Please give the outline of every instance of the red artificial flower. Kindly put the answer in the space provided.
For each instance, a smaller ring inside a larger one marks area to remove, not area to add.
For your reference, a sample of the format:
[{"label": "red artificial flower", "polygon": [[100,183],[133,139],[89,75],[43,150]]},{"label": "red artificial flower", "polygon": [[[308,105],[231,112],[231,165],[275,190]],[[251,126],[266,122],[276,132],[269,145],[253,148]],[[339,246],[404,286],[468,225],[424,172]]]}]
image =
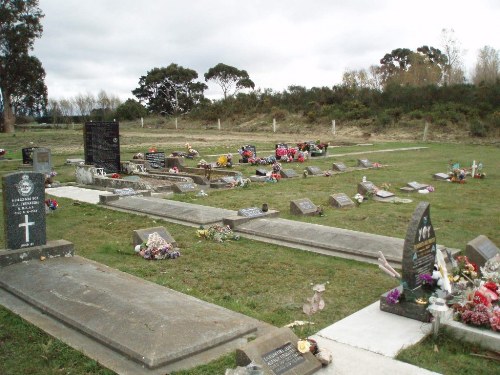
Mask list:
[{"label": "red artificial flower", "polygon": [[491,303],[489,299],[482,293],[479,291],[475,291],[474,295],[473,296],[473,301],[475,305],[479,305],[481,304],[488,307],[489,305],[490,307]]},{"label": "red artificial flower", "polygon": [[498,295],[497,289],[498,291],[498,286],[495,282],[491,281],[487,281],[483,286],[488,289],[494,292]]}]

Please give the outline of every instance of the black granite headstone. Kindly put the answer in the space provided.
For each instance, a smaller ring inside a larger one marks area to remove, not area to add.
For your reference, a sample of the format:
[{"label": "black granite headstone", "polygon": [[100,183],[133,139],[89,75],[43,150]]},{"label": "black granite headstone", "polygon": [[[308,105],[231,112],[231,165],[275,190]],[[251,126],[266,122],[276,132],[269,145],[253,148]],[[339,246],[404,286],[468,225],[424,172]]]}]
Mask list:
[{"label": "black granite headstone", "polygon": [[33,151],[34,147],[29,147],[27,148],[23,148],[22,151],[22,161],[24,165],[33,165]]},{"label": "black granite headstone", "polygon": [[252,218],[262,216],[266,214],[259,208],[257,207],[248,207],[250,208],[245,208],[238,210],[238,216],[244,216],[242,217]]},{"label": "black granite headstone", "polygon": [[488,260],[494,257],[500,253],[500,249],[487,237],[483,235],[480,235],[466,244],[465,254],[470,261],[476,264],[480,267],[483,267]]},{"label": "black granite headstone", "polygon": [[280,172],[281,177],[284,178],[290,178],[299,177],[299,175],[294,171],[296,170],[290,169],[281,169]]},{"label": "black granite headstone", "polygon": [[311,202],[308,198],[302,198],[304,199],[299,199],[291,201],[290,204],[290,210],[292,214],[297,215],[315,215],[317,212],[317,206]]},{"label": "black granite headstone", "polygon": [[323,173],[323,172],[319,167],[313,166],[308,166],[306,169],[309,175],[322,175]]},{"label": "black granite headstone", "polygon": [[332,169],[336,171],[340,171],[343,172],[347,170],[347,168],[344,163],[338,162],[334,163],[333,162]]},{"label": "black granite headstone", "polygon": [[433,268],[435,263],[436,249],[436,236],[431,222],[430,213],[430,204],[427,202],[420,202],[413,214],[407,232],[404,243],[402,267],[402,281],[406,283],[409,289],[413,289],[421,285],[422,282],[418,276],[425,274],[432,274]]},{"label": "black granite headstone", "polygon": [[85,164],[93,165],[97,168],[103,168],[106,173],[120,172],[120,156],[119,133],[119,122],[86,122],[84,128],[84,144]]},{"label": "black granite headstone", "polygon": [[48,174],[52,171],[51,154],[50,149],[42,147],[38,147],[33,149],[33,155],[32,153],[33,161],[33,171],[39,173]]},{"label": "black granite headstone", "polygon": [[166,168],[165,167],[166,163],[165,162],[165,153],[163,152],[146,152],[145,155],[145,159],[148,163],[149,161],[149,166],[154,169]]},{"label": "black granite headstone", "polygon": [[5,247],[12,250],[44,245],[46,244],[46,227],[45,192],[45,175],[41,173],[31,172],[17,172],[4,175],[2,180],[4,216]]},{"label": "black granite headstone", "polygon": [[336,194],[330,195],[330,203],[333,207],[340,208],[347,208],[354,207],[355,205],[354,201],[348,196],[344,193],[340,193]]}]

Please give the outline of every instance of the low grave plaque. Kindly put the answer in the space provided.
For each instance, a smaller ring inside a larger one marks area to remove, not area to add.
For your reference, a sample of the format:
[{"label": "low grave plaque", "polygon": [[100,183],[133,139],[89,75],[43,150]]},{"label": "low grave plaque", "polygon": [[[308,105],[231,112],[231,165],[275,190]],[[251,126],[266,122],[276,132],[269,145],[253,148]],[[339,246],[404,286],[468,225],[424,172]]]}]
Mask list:
[{"label": "low grave plaque", "polygon": [[146,152],[145,155],[145,159],[149,164],[150,167],[154,169],[158,169],[165,168],[166,165],[165,160],[165,153],[163,152]]},{"label": "low grave plaque", "polygon": [[171,235],[166,229],[165,227],[152,227],[150,228],[134,230],[133,233],[133,246],[139,245],[148,241],[149,235],[155,233],[155,232],[159,234],[159,236],[166,240],[166,242],[171,243],[175,247],[177,247],[177,244],[175,240]]},{"label": "low grave plaque", "polygon": [[225,176],[227,177],[222,177],[221,180],[223,182],[226,184],[232,184],[236,182],[236,179],[235,178],[230,176]]},{"label": "low grave plaque", "polygon": [[419,190],[427,188],[429,186],[426,184],[422,184],[415,181],[407,183],[407,186],[414,189],[415,190]]},{"label": "low grave plaque", "polygon": [[265,374],[278,375],[307,375],[315,373],[322,367],[319,361],[311,352],[301,353],[297,350],[298,337],[288,328],[281,328],[271,333],[253,340],[236,351],[236,361],[238,366],[246,366],[252,362],[263,367]]},{"label": "low grave plaque", "polygon": [[46,228],[45,189],[45,175],[41,173],[31,172],[17,172],[8,174],[2,177],[4,220],[5,242],[5,247],[12,250],[44,245],[46,244]]},{"label": "low grave plaque", "polygon": [[365,168],[372,168],[373,166],[372,162],[371,162],[367,159],[358,159],[358,167]]},{"label": "low grave plaque", "polygon": [[294,171],[296,170],[290,169],[281,169],[280,172],[281,177],[284,178],[292,178],[299,177],[299,175]]},{"label": "low grave plaque", "polygon": [[84,146],[85,164],[93,165],[97,168],[103,168],[107,174],[108,173],[119,172],[120,168],[120,156],[119,133],[119,122],[86,122],[84,128]]},{"label": "low grave plaque", "polygon": [[238,212],[238,216],[241,216],[249,218],[259,217],[265,215],[265,214],[260,208],[256,207],[251,207],[247,208],[244,208],[239,210]]},{"label": "low grave plaque", "polygon": [[33,165],[33,153],[34,147],[30,147],[26,148],[23,148],[22,151],[22,161],[23,165]]},{"label": "low grave plaque", "polygon": [[256,175],[259,176],[266,176],[268,172],[266,169],[260,168],[256,170]]},{"label": "low grave plaque", "polygon": [[378,197],[383,198],[390,198],[395,196],[395,194],[394,193],[383,190],[376,190],[378,191],[374,194]]},{"label": "low grave plaque", "polygon": [[433,175],[433,178],[437,180],[447,180],[451,177],[448,174],[444,173],[437,173]]},{"label": "low grave plaque", "polygon": [[338,162],[334,163],[333,162],[332,168],[334,171],[338,171],[343,172],[347,170],[347,168],[344,163]]},{"label": "low grave plaque", "polygon": [[178,193],[182,193],[195,192],[199,190],[198,186],[194,183],[188,182],[181,182],[179,183],[174,183],[172,186],[174,192]]},{"label": "low grave plaque", "polygon": [[33,171],[41,173],[48,175],[52,171],[51,154],[50,149],[42,147],[38,147],[33,149]]},{"label": "low grave plaque", "polygon": [[313,215],[317,213],[317,206],[312,203],[309,199],[305,198],[301,199],[299,199],[291,201],[290,204],[290,210],[292,214],[297,215]]},{"label": "low grave plaque", "polygon": [[364,182],[359,183],[357,188],[357,192],[362,195],[365,196],[372,194],[374,194],[377,189],[377,188],[372,182],[368,181],[364,181]]},{"label": "low grave plaque", "polygon": [[406,187],[401,187],[399,190],[403,192],[409,193],[416,192],[416,190],[408,186],[404,186]]},{"label": "low grave plaque", "polygon": [[309,175],[322,175],[323,173],[323,172],[319,167],[313,166],[308,166],[306,169]]},{"label": "low grave plaque", "polygon": [[479,267],[483,267],[486,262],[490,259],[500,254],[500,250],[487,236],[481,235],[467,243],[465,251],[465,255],[468,257],[471,262],[476,263]]},{"label": "low grave plaque", "polygon": [[330,203],[333,207],[340,208],[347,208],[354,207],[355,203],[349,196],[344,193],[340,193],[336,194],[330,195]]}]

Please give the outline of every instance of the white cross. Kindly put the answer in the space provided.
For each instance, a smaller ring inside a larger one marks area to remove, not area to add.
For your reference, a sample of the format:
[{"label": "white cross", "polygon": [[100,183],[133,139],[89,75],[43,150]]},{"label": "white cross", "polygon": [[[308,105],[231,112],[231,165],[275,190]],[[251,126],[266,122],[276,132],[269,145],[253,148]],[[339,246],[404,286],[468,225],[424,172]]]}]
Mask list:
[{"label": "white cross", "polygon": [[472,166],[472,177],[474,177],[476,173],[476,169],[477,167],[476,162],[474,159]]},{"label": "white cross", "polygon": [[24,227],[25,229],[25,241],[27,244],[30,240],[29,231],[29,226],[33,225],[36,223],[34,222],[29,222],[28,215],[24,215],[25,217],[25,222],[20,224],[19,223],[19,228]]}]

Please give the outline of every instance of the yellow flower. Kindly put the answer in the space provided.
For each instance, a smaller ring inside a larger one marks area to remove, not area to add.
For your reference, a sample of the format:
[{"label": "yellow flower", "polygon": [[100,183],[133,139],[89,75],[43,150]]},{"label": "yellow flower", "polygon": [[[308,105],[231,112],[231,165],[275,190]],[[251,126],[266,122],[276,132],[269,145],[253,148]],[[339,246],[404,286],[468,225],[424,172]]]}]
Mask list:
[{"label": "yellow flower", "polygon": [[305,340],[299,340],[297,344],[297,348],[300,353],[306,353],[310,351],[310,345],[309,341]]}]

